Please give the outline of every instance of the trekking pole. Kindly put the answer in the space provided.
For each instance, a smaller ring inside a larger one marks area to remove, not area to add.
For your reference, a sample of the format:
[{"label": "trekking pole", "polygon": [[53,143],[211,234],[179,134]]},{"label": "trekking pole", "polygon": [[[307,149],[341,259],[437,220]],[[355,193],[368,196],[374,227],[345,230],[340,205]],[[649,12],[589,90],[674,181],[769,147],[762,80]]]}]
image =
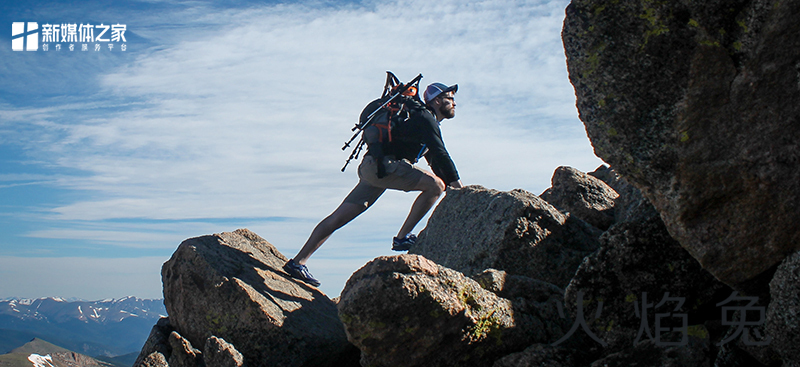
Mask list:
[{"label": "trekking pole", "polygon": [[361,140],[362,141],[360,141],[347,160],[344,166],[342,167],[341,172],[344,172],[346,168],[349,164],[352,159],[357,159],[359,154],[362,149],[365,142],[364,143],[363,136]]},{"label": "trekking pole", "polygon": [[359,123],[355,125],[356,126],[350,130],[354,131],[358,130],[345,144],[341,150],[346,150],[355,139],[361,132],[365,128],[369,125],[376,114],[383,108],[393,101],[397,97],[406,91],[410,87],[419,82],[423,76],[419,73],[418,76],[406,84],[401,84],[395,93],[385,102],[371,113],[363,123]]}]

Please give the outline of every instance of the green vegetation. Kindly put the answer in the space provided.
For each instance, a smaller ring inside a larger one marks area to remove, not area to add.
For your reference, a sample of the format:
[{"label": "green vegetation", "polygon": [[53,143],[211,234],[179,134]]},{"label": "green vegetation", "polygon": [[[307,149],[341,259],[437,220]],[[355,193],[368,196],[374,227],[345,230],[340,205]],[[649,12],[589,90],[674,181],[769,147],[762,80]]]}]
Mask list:
[{"label": "green vegetation", "polygon": [[237,315],[230,314],[226,314],[222,315],[210,313],[206,315],[206,321],[212,325],[209,325],[209,330],[214,334],[223,334],[228,331],[228,326],[235,323],[238,319]]},{"label": "green vegetation", "polygon": [[695,337],[705,339],[709,338],[709,334],[706,328],[702,325],[691,325],[693,326],[688,326],[687,330],[687,334]]},{"label": "green vegetation", "polygon": [[495,316],[495,311],[487,315],[481,316],[473,326],[469,328],[468,335],[471,341],[475,342],[484,340],[489,337],[494,338],[497,344],[500,345],[502,336],[501,323],[499,318]]}]

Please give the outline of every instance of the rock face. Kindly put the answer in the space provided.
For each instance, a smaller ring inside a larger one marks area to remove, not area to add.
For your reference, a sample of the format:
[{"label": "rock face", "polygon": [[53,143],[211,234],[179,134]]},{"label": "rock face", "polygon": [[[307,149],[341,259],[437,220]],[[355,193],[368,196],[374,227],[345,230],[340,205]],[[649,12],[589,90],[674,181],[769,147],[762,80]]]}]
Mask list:
[{"label": "rock face", "polygon": [[419,254],[441,265],[469,275],[475,274],[489,268],[503,270],[541,280],[563,287],[567,285],[584,257],[596,249],[598,245],[599,230],[576,218],[561,213],[551,205],[537,196],[524,190],[502,192],[478,186],[468,186],[462,189],[449,191],[432,214],[425,229],[420,234],[418,243],[409,253]]},{"label": "rock face", "polygon": [[526,296],[532,302],[523,308],[511,300],[500,297],[482,288],[479,283],[459,273],[417,255],[406,255],[376,258],[353,274],[344,289],[339,304],[339,314],[345,326],[349,340],[362,351],[361,366],[437,366],[490,365],[498,358],[509,353],[522,350],[531,344],[551,342],[564,335],[571,320],[558,318],[557,305],[563,297],[559,289],[551,285],[541,285],[536,292]]},{"label": "rock face", "polygon": [[170,324],[168,318],[162,318],[153,328],[140,353],[132,367],[204,367],[208,366],[223,367],[244,367],[244,358],[234,347],[223,339],[213,336],[207,339],[203,351],[192,346],[191,342],[176,332]]},{"label": "rock face", "polygon": [[153,327],[137,359],[133,365],[135,367],[145,367],[168,366],[168,359],[171,354],[171,347],[167,340],[168,335],[173,331],[170,325],[168,318],[161,318]]},{"label": "rock face", "polygon": [[771,301],[767,310],[767,334],[771,339],[771,346],[783,359],[786,366],[800,366],[800,251],[787,258],[778,268],[770,284]]},{"label": "rock face", "polygon": [[168,363],[170,367],[196,367],[204,365],[203,353],[200,350],[193,347],[191,343],[174,330],[167,338],[171,351],[170,356],[168,359]]},{"label": "rock face", "polygon": [[[338,366],[347,364],[347,358],[353,359],[354,349],[347,341],[342,324],[338,319],[336,305],[317,289],[292,279],[280,269],[287,259],[264,239],[245,229],[185,240],[162,268],[165,302],[171,327],[195,347],[204,347],[211,336],[222,338],[235,346],[249,366]],[[178,341],[169,340],[173,346]]]},{"label": "rock face", "polygon": [[708,357],[711,347],[708,337],[700,338],[693,336],[689,336],[685,345],[665,346],[650,340],[639,343],[633,348],[620,352],[609,355],[592,363],[590,367],[631,366],[656,366],[673,367],[696,366],[712,366],[712,359]]},{"label": "rock face", "polygon": [[594,171],[587,174],[601,180],[614,190],[619,195],[614,201],[614,206],[615,222],[618,223],[638,221],[647,219],[658,214],[652,205],[643,195],[640,190],[629,183],[623,178],[613,169],[604,165],[599,167]]},{"label": "rock face", "polygon": [[212,336],[207,339],[204,349],[204,361],[207,366],[230,367],[240,367],[244,366],[244,357],[236,350],[234,346],[227,342],[223,339]]},{"label": "rock face", "polygon": [[[450,191],[433,214],[416,250],[461,268],[458,272],[417,254],[379,257],[352,274],[337,305],[314,288],[290,278],[279,269],[287,259],[260,237],[246,230],[185,240],[163,268],[166,307],[171,317],[156,324],[134,367],[353,366],[374,366],[624,366],[631,365],[720,367],[798,365],[798,269],[800,252],[786,259],[772,274],[761,274],[759,278],[773,278],[768,291],[732,300],[737,293],[711,275],[670,234],[660,216],[641,192],[607,166],[587,174],[561,166],[554,177],[554,186],[566,183],[570,190],[548,189],[565,214],[538,197],[522,190],[501,192],[476,186]],[[571,214],[594,194],[606,197],[606,207],[614,207],[614,219],[605,233]],[[547,280],[568,284],[566,291]],[[774,345],[763,345],[765,334]],[[754,298],[757,305],[743,307]]]},{"label": "rock face", "polygon": [[[583,305],[583,313],[594,334],[606,344],[606,352],[620,351],[632,346],[637,339],[648,340],[647,335],[639,335],[642,319],[636,311],[637,306],[640,313],[646,297],[648,326],[655,327],[655,314],[682,314],[696,324],[698,320],[719,319],[719,311],[715,305],[731,294],[730,288],[716,280],[697,263],[669,234],[657,215],[644,222],[628,222],[615,225],[601,237],[601,248],[586,259],[567,288],[565,300],[566,306],[576,316],[578,303]],[[595,318],[598,307],[601,311],[599,317]]]},{"label": "rock face", "polygon": [[614,206],[619,194],[601,180],[571,167],[561,166],[556,169],[552,179],[552,186],[539,196],[562,211],[566,211],[571,214],[602,230],[607,230],[615,221],[615,215]]},{"label": "rock face", "polygon": [[535,344],[521,352],[511,354],[496,361],[493,365],[493,367],[571,367],[584,365],[578,361],[575,351],[568,349],[542,344]]},{"label": "rock face", "polygon": [[730,285],[741,284],[768,270],[800,247],[800,233],[795,226],[800,219],[800,146],[800,81],[797,51],[800,47],[800,1],[637,1],[573,0],[567,9],[562,36],[567,56],[570,79],[576,91],[578,109],[596,153],[645,194],[661,215],[671,235],[714,276]]}]

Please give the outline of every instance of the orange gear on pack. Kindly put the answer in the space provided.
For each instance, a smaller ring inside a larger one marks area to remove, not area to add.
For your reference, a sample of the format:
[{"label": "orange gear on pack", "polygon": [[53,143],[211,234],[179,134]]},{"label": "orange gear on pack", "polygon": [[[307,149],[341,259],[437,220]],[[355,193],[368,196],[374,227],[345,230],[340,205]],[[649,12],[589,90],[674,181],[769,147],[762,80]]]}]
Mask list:
[{"label": "orange gear on pack", "polygon": [[382,160],[383,156],[383,144],[392,142],[392,128],[407,120],[410,116],[410,111],[425,106],[418,95],[419,85],[422,75],[420,74],[408,83],[400,83],[399,79],[391,72],[387,70],[387,78],[382,96],[368,104],[361,113],[359,121],[352,130],[356,132],[341,150],[345,150],[361,134],[361,139],[352,152],[341,171],[344,172],[351,159],[357,158],[366,143],[378,162],[378,178],[383,177],[384,173]]}]

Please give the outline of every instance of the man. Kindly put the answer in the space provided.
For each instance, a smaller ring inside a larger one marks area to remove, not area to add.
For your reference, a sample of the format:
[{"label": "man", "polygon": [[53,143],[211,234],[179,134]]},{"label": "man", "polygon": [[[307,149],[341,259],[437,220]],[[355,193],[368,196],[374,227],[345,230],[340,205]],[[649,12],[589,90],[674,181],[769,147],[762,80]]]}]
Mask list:
[{"label": "man", "polygon": [[[439,126],[441,121],[455,117],[455,105],[454,96],[457,91],[457,85],[447,86],[440,83],[433,83],[426,88],[424,95],[425,107],[412,112],[410,118],[392,132],[392,142],[384,142],[382,146],[383,154],[378,155],[370,149],[364,157],[358,169],[359,182],[334,212],[324,219],[315,227],[307,241],[295,257],[285,264],[284,270],[293,277],[315,286],[319,286],[320,282],[312,276],[305,264],[310,257],[328,238],[331,234],[362,213],[374,203],[386,189],[409,191],[421,191],[412,206],[409,214],[393,241],[392,249],[396,251],[407,251],[416,241],[416,235],[410,234],[412,230],[437,201],[447,186],[457,188],[463,187],[458,173],[443,143]],[[425,157],[432,169],[433,173],[414,165],[421,154]],[[378,178],[378,167],[381,162],[376,162],[375,156],[385,155],[382,161],[386,176]]]}]

